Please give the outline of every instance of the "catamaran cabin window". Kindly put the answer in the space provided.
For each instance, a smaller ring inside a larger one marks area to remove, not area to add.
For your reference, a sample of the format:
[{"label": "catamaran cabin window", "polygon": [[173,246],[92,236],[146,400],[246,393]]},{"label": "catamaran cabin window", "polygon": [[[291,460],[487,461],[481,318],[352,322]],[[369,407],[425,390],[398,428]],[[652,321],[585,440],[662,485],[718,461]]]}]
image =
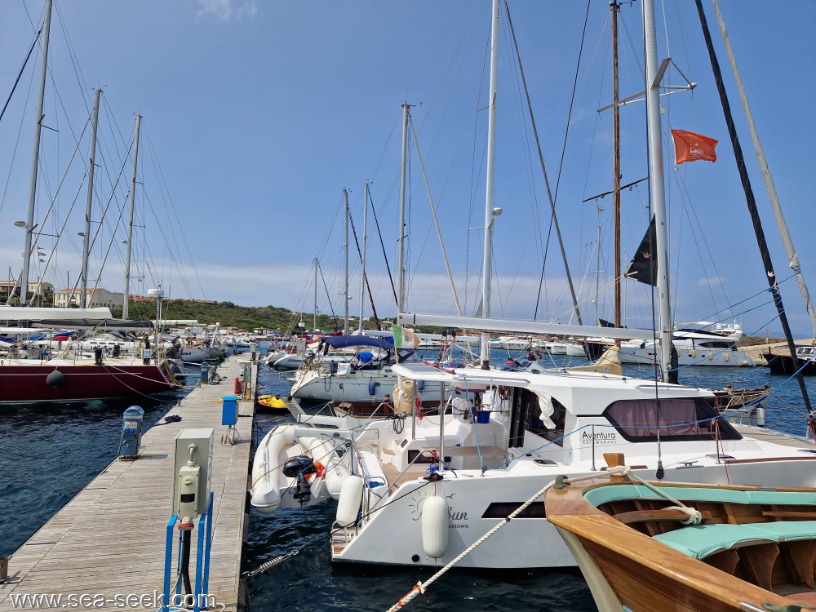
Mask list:
[{"label": "catamaran cabin window", "polygon": [[528,431],[553,441],[559,445],[563,445],[562,438],[564,430],[565,408],[554,398],[540,396],[529,390],[518,388],[512,394],[512,406],[511,411],[508,444],[509,448],[518,448],[524,445],[525,435]]},{"label": "catamaran cabin window", "polygon": [[613,403],[604,411],[604,415],[627,441],[636,442],[653,442],[659,438],[664,441],[709,440],[715,437],[725,440],[741,439],[741,435],[702,398],[673,398],[675,399],[622,400]]}]

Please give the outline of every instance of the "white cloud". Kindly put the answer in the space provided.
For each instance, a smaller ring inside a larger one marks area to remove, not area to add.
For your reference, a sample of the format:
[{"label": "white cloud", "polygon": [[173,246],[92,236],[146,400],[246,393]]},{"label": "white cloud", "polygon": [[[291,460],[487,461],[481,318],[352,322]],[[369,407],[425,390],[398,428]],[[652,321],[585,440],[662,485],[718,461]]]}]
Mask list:
[{"label": "white cloud", "polygon": [[227,22],[244,18],[253,18],[257,13],[257,6],[255,0],[199,0],[200,10],[197,12],[199,17],[211,16],[222,22]]},{"label": "white cloud", "polygon": [[701,278],[697,280],[696,284],[701,287],[714,286],[724,286],[727,282],[726,277],[718,276],[716,277]]}]

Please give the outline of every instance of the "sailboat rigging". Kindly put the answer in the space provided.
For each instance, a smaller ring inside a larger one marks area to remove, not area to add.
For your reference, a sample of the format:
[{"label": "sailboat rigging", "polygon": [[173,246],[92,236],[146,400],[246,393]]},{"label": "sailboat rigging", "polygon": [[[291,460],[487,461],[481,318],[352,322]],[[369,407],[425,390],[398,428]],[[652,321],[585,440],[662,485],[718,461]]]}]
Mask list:
[{"label": "sailboat rigging", "polygon": [[[667,479],[712,483],[811,486],[816,483],[812,457],[798,451],[807,445],[793,440],[761,442],[747,436],[713,412],[713,393],[708,390],[595,372],[557,371],[504,371],[474,367],[445,369],[417,363],[397,363],[391,368],[402,378],[393,403],[413,423],[410,428],[381,419],[308,416],[268,433],[255,457],[251,503],[264,512],[334,498],[338,501],[329,543],[332,562],[435,567],[457,563],[470,568],[520,568],[573,566],[575,562],[538,503],[545,484],[559,475],[578,478],[600,471],[601,450],[627,453],[644,475],[665,472]],[[400,323],[539,333],[561,327],[562,333],[587,333],[652,339],[654,331],[617,328],[592,328],[486,318],[487,307],[479,318],[400,313]],[[412,415],[419,388],[434,383],[453,391],[431,419]],[[644,0],[644,35],[652,44],[655,36],[651,0]],[[308,454],[301,465],[287,463],[294,444]],[[318,459],[324,467],[323,478],[306,480]],[[506,520],[516,510],[523,511],[523,520]],[[491,19],[498,20],[498,0],[493,1]],[[660,129],[659,116],[654,116],[649,129]],[[491,197],[486,197],[486,214],[492,214]],[[529,544],[530,533],[538,534],[535,547]]]},{"label": "sailboat rigging", "polygon": [[[114,351],[114,356],[107,356],[99,346],[91,356],[85,354],[81,343],[68,339],[68,347],[62,347],[59,342],[48,341],[48,350],[42,353],[29,335],[20,334],[21,340],[18,354],[4,359],[0,365],[0,404],[80,401],[156,393],[180,387],[168,361],[156,359],[154,364],[144,363],[141,357],[127,358]],[[19,293],[19,308],[8,306],[1,308],[0,320],[54,327],[70,326],[92,328],[113,319],[109,308],[32,308],[29,303],[30,269],[34,231],[38,226],[34,221],[39,169],[40,145],[44,114],[43,107],[48,61],[49,38],[53,1],[46,0],[42,44],[42,61],[37,106],[27,220],[20,224],[25,230],[25,243]],[[88,260],[90,229],[90,211],[93,199],[93,183],[100,93],[97,89],[94,103],[88,191],[84,234],[81,306],[87,306]],[[55,343],[61,353],[55,357],[49,353]],[[33,297],[40,295],[40,280]],[[137,323],[133,327],[140,330],[146,327]]]},{"label": "sailboat rigging", "polygon": [[28,210],[25,225],[25,236],[20,291],[20,306],[26,306],[28,302],[30,263],[32,248],[32,235],[35,229],[34,217],[39,169],[39,154],[43,115],[43,110],[47,71],[47,65],[52,7],[52,0],[47,0],[44,19],[41,58],[42,56],[37,108],[35,117],[36,125],[33,151]]},{"label": "sailboat rigging", "polygon": [[[701,1],[695,1],[719,95],[741,182],[746,198],[746,204],[748,208],[769,287],[793,362],[798,363],[796,348],[779,289],[777,279],[766,241],[750,180],[747,171],[741,146],[725,89],[719,64],[713,45]],[[797,370],[796,377],[809,417],[808,422],[812,434],[816,439],[816,420],[802,373]]]}]

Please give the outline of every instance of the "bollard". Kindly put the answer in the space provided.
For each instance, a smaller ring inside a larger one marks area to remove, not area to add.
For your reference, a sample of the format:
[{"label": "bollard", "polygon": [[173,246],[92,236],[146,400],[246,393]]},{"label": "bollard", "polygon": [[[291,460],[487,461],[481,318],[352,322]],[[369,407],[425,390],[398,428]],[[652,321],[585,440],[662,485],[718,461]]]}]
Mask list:
[{"label": "bollard", "polygon": [[0,584],[6,581],[8,577],[8,568],[9,556],[0,556]]},{"label": "bollard", "polygon": [[209,374],[210,366],[205,362],[201,363],[200,384],[205,385],[203,384],[208,384],[209,380]]}]

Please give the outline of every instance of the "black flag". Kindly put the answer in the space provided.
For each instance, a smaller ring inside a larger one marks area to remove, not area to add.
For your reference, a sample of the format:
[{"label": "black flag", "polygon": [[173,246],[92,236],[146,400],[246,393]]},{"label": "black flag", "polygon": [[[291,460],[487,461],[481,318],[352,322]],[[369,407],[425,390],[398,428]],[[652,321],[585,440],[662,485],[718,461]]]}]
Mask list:
[{"label": "black flag", "polygon": [[625,276],[649,285],[656,286],[657,282],[656,238],[655,219],[652,217],[649,227],[646,233],[626,271]]}]

